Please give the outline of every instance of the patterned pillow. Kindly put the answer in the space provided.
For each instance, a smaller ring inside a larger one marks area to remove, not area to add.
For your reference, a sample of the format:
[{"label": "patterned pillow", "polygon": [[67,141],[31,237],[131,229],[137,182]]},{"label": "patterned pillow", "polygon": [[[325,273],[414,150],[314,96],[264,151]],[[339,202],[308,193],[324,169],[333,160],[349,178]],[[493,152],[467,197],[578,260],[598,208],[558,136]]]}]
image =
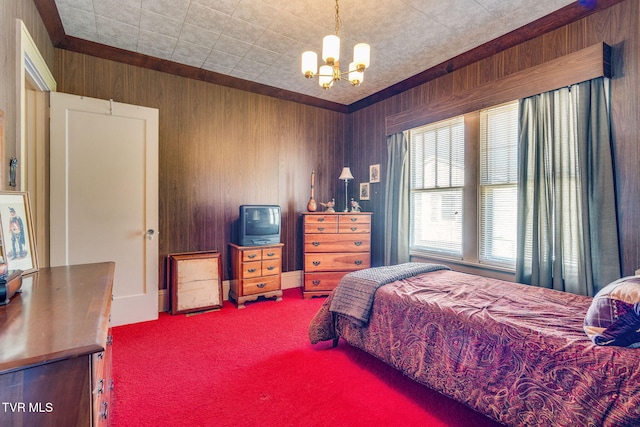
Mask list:
[{"label": "patterned pillow", "polygon": [[640,276],[628,276],[612,282],[596,294],[590,307],[587,312],[584,323],[584,330],[591,340],[598,345],[610,345],[626,347],[640,347]]}]

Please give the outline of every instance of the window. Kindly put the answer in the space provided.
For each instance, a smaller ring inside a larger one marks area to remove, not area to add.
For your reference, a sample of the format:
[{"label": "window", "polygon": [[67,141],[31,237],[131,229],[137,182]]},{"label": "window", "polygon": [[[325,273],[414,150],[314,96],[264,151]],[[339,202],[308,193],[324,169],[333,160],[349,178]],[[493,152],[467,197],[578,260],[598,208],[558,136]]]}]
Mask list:
[{"label": "window", "polygon": [[453,256],[462,256],[462,233],[464,170],[464,119],[460,117],[453,119],[416,129],[410,132],[411,168],[410,198],[411,212],[410,218],[411,238],[410,247],[422,250]]},{"label": "window", "polygon": [[516,205],[517,197],[518,163],[518,103],[514,102],[480,112],[480,206],[479,261],[487,263],[515,267],[516,253],[517,219]]},{"label": "window", "polygon": [[490,264],[511,269],[515,268],[517,225],[518,101],[410,130],[410,249],[414,252],[421,252],[433,256],[443,256],[459,258],[466,262]]}]

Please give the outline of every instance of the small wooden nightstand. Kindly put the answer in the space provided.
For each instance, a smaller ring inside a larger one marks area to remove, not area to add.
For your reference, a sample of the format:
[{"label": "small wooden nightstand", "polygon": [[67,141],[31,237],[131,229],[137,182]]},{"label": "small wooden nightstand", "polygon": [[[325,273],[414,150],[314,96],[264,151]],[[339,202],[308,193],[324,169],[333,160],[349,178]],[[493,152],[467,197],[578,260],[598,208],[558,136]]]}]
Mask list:
[{"label": "small wooden nightstand", "polygon": [[234,300],[239,308],[245,308],[245,301],[255,301],[261,296],[267,298],[276,297],[276,301],[282,301],[281,279],[282,249],[283,243],[271,245],[259,246],[239,246],[235,244],[230,244],[231,252],[232,271],[233,277],[230,284],[229,299]]}]

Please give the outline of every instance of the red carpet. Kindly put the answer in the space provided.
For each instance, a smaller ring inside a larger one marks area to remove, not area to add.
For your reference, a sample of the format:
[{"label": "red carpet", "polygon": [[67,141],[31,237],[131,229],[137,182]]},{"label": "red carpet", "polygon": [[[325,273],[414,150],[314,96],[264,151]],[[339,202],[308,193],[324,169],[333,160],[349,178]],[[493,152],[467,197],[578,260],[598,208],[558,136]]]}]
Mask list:
[{"label": "red carpet", "polygon": [[312,346],[308,339],[308,324],[324,299],[302,300],[300,289],[286,290],[282,302],[267,300],[250,303],[242,311],[226,301],[222,310],[189,316],[161,314],[159,320],[114,328],[113,365],[115,392],[110,415],[114,426],[403,426],[495,427],[499,424],[410,380],[373,357],[342,342],[335,350],[328,342]]}]

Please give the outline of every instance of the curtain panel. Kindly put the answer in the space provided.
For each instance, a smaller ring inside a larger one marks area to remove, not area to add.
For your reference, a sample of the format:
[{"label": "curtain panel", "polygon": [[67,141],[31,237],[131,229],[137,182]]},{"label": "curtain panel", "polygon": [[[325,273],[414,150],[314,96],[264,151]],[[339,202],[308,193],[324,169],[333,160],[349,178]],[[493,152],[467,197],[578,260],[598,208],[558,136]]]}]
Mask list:
[{"label": "curtain panel", "polygon": [[606,93],[608,78],[600,78],[520,100],[519,180],[518,189],[518,246],[516,272],[516,280],[520,282],[579,294],[592,296],[610,282],[620,277],[620,264],[611,144],[609,111]]},{"label": "curtain panel", "polygon": [[387,137],[388,162],[387,167],[384,220],[385,224],[384,253],[384,265],[393,265],[409,261],[409,187],[410,183],[409,146],[408,139],[403,131]]}]

